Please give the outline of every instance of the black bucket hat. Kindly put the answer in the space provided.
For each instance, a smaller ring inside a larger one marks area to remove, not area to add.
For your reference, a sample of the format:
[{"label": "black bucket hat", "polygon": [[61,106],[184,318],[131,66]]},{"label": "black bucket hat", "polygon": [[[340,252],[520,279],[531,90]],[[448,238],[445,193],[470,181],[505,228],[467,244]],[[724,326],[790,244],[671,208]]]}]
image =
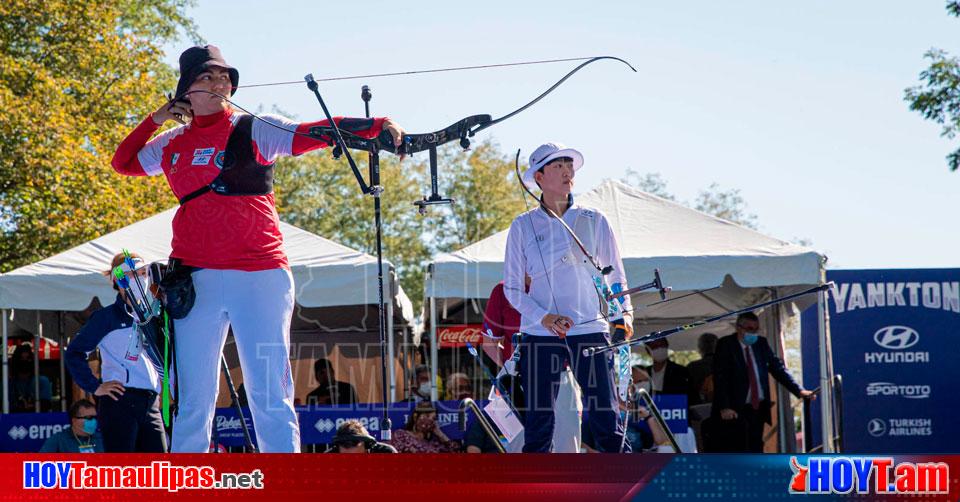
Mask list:
[{"label": "black bucket hat", "polygon": [[237,88],[239,80],[238,70],[228,65],[225,61],[218,47],[211,45],[195,46],[184,51],[179,57],[180,75],[175,96],[180,97],[186,92],[199,75],[210,67],[220,67],[228,70],[232,85],[230,95],[234,94]]}]

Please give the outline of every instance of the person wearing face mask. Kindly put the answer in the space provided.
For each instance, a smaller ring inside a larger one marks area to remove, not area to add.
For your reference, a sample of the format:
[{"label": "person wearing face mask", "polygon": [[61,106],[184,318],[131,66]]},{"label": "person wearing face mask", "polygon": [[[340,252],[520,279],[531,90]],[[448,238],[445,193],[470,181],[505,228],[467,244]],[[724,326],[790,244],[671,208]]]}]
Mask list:
[{"label": "person wearing face mask", "polygon": [[653,360],[653,365],[646,370],[650,375],[651,386],[653,393],[672,394],[688,394],[689,386],[689,371],[683,366],[669,360],[669,343],[665,337],[646,344],[647,350]]},{"label": "person wearing face mask", "polygon": [[[719,419],[723,422],[739,421],[741,426],[728,428],[726,435],[730,436],[718,446],[726,451],[743,452],[763,452],[763,426],[772,422],[772,398],[768,374],[799,398],[812,399],[816,396],[810,391],[802,389],[786,369],[782,360],[773,353],[765,338],[759,335],[760,323],[757,315],[749,312],[738,316],[735,327],[735,333],[721,338],[717,343],[713,361],[714,393],[711,415],[713,420]],[[732,430],[740,432],[731,435]]]},{"label": "person wearing face mask", "polygon": [[71,419],[71,426],[53,435],[45,441],[39,452],[44,453],[104,453],[103,439],[98,429],[96,406],[86,399],[80,399],[73,403],[68,411]]},{"label": "person wearing face mask", "polygon": [[443,453],[458,452],[461,446],[458,442],[450,440],[442,430],[437,420],[437,411],[429,401],[422,401],[417,404],[403,428],[395,431],[391,443],[399,453]]},{"label": "person wearing face mask", "polygon": [[431,401],[431,396],[430,373],[429,367],[425,365],[418,365],[415,370],[413,384],[411,388],[410,395],[407,400],[416,402],[425,401]]},{"label": "person wearing face mask", "polygon": [[[161,416],[159,394],[162,388],[163,372],[162,358],[157,346],[144,339],[134,321],[130,298],[120,289],[110,274],[114,289],[118,291],[115,303],[94,312],[70,343],[65,352],[65,363],[75,382],[84,390],[98,397],[99,421],[104,432],[103,447],[106,452],[140,452],[163,453],[168,449],[163,421]],[[130,254],[137,270],[129,270],[124,259],[124,254],[120,253],[113,258],[110,271],[119,265],[129,278],[137,273],[146,290],[150,290],[149,279],[142,258],[135,253]],[[94,376],[88,363],[89,354],[99,348],[101,362],[101,379]]]}]

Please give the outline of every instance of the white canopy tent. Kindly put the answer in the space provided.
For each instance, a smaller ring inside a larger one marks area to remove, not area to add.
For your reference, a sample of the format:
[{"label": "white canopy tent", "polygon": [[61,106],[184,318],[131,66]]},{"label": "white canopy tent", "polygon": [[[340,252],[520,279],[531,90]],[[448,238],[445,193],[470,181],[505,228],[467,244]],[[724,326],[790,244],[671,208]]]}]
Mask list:
[{"label": "white canopy tent", "polygon": [[[82,311],[89,307],[94,297],[98,298],[101,305],[112,304],[116,294],[103,274],[114,255],[124,248],[136,251],[148,262],[165,261],[171,252],[172,220],[177,208],[172,208],[43,260],[0,275],[0,307],[3,311],[3,346],[7,345],[9,310]],[[302,307],[333,307],[355,305],[376,305],[378,301],[377,258],[282,222],[280,227],[294,280],[296,303]],[[384,262],[384,277],[389,359],[394,362],[394,319],[412,327],[413,311],[412,304],[400,286],[391,264]],[[8,384],[8,368],[5,350],[3,360],[3,383]],[[396,389],[395,371],[390,371],[390,390]]]},{"label": "white canopy tent", "polygon": [[[821,283],[826,258],[813,250],[771,237],[750,229],[694,210],[615,181],[606,181],[594,189],[575,198],[577,203],[598,209],[606,215],[618,240],[629,285],[651,282],[655,268],[660,270],[665,285],[674,288],[667,298],[686,297],[670,302],[644,307],[660,300],[656,293],[633,295],[631,299],[635,308],[635,331],[642,334],[680,325],[807,289]],[[430,331],[432,367],[436,368],[437,304],[444,312],[449,302],[487,298],[492,289],[502,278],[507,231],[505,230],[455,252],[439,255],[430,265],[425,289],[426,321]],[[795,309],[773,306],[768,315],[760,316],[773,348],[783,355],[782,324]],[[672,336],[669,340],[672,349],[682,350],[695,348],[698,334],[711,331],[722,335],[732,331],[732,319],[727,326],[707,326]],[[793,424],[786,392],[781,389],[777,400],[780,406],[780,424]],[[821,352],[829,359],[829,334],[821,345]],[[797,299],[798,307],[807,307],[817,299]],[[781,427],[781,444],[788,444],[785,427]],[[834,437],[828,423],[824,428],[825,437]],[[832,381],[831,371],[820,378]],[[830,396],[826,393],[820,396],[829,402]]]}]

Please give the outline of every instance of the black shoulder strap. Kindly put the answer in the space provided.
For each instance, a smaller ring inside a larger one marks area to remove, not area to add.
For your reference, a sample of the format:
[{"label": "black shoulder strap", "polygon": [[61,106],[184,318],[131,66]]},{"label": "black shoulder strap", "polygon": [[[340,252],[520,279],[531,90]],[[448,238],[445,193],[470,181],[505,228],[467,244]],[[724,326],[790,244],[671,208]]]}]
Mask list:
[{"label": "black shoulder strap", "polygon": [[[253,158],[253,151],[251,142],[252,134],[252,128],[253,116],[246,114],[240,116],[236,125],[232,131],[225,149],[225,164],[223,170],[228,167],[227,162],[231,163],[235,163],[237,158]],[[209,184],[201,187],[186,195],[179,200],[179,204],[183,205],[187,202],[212,190],[212,186],[219,180],[223,173],[222,169],[219,175]]]}]

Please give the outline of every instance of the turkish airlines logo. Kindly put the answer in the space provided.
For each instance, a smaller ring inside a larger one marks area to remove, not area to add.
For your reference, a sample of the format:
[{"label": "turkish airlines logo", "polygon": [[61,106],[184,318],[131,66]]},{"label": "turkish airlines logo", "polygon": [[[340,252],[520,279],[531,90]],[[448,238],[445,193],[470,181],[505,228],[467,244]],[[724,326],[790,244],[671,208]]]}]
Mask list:
[{"label": "turkish airlines logo", "polygon": [[886,349],[893,350],[901,350],[906,349],[915,345],[919,342],[919,335],[917,331],[909,327],[893,325],[882,328],[874,334],[874,340],[876,344]]},{"label": "turkish airlines logo", "polygon": [[874,437],[880,437],[886,434],[887,430],[887,426],[885,421],[878,418],[874,418],[868,422],[867,430],[870,435]]}]

